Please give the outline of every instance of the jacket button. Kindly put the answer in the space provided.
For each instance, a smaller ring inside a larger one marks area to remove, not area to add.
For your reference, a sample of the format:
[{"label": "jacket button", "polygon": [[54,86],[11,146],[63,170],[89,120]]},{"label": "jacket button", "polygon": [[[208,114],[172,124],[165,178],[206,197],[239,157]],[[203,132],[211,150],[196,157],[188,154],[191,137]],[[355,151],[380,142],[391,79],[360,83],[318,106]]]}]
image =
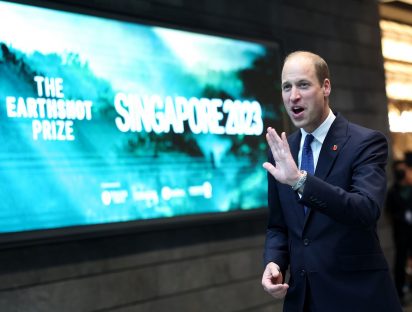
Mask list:
[{"label": "jacket button", "polygon": [[306,275],[306,272],[303,268],[300,272],[300,276],[302,276],[302,277]]},{"label": "jacket button", "polygon": [[307,238],[306,237],[303,241],[304,246],[308,246],[310,244],[310,240]]}]

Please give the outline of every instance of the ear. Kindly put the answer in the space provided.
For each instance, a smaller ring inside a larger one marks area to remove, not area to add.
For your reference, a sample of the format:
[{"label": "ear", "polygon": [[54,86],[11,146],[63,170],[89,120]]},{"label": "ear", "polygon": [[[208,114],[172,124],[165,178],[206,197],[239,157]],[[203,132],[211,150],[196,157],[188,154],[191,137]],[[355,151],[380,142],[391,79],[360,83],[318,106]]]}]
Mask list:
[{"label": "ear", "polygon": [[328,97],[330,95],[331,91],[331,84],[329,79],[327,78],[325,78],[323,83],[323,87],[322,85],[324,96]]}]

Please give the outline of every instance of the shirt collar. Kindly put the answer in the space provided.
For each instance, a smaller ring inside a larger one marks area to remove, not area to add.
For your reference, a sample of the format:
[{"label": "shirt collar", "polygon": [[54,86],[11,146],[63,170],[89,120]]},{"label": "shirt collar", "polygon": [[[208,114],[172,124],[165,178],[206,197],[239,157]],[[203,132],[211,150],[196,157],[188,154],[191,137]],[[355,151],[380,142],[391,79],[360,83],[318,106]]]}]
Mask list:
[{"label": "shirt collar", "polygon": [[[323,144],[323,143],[330,128],[332,124],[336,117],[333,113],[331,109],[330,109],[327,117],[321,125],[311,133],[317,141]],[[303,129],[301,127],[302,139],[305,138],[308,133]]]}]

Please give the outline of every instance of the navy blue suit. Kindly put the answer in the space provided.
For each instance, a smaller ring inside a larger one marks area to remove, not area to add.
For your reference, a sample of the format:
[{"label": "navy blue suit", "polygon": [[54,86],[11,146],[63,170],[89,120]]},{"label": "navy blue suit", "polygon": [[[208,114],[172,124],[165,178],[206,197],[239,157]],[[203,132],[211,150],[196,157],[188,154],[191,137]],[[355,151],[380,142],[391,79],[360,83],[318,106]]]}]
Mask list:
[{"label": "navy blue suit", "polygon": [[[321,149],[314,176],[308,175],[301,199],[289,186],[278,182],[268,173],[268,190],[269,220],[265,245],[264,259],[265,263],[274,262],[279,265],[284,276],[288,266],[290,270],[289,288],[284,303],[284,311],[302,311],[308,285],[317,312],[369,312],[393,312],[402,311],[377,234],[377,223],[385,197],[386,187],[386,178],[385,169],[388,151],[387,140],[383,134],[351,123],[338,114],[327,135]],[[291,153],[297,163],[301,133],[299,129],[288,137]],[[269,161],[274,165],[273,156],[269,152]],[[303,211],[303,204],[308,207],[307,215]]]}]

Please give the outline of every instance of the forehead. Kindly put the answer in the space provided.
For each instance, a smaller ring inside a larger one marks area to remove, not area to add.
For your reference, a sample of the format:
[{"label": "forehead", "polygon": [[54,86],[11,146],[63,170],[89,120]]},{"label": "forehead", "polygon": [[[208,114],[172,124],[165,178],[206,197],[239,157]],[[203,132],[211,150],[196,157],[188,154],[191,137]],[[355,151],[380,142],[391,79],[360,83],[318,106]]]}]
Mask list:
[{"label": "forehead", "polygon": [[282,83],[286,81],[295,81],[304,79],[305,80],[317,80],[315,68],[313,60],[308,57],[298,55],[287,60],[284,65],[282,71]]}]

